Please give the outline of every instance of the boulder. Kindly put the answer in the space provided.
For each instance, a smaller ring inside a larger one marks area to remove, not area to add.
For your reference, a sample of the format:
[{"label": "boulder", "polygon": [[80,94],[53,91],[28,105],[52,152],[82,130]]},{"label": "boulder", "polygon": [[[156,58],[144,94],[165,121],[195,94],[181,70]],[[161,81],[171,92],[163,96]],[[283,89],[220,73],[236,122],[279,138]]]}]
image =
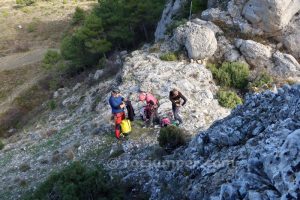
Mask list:
[{"label": "boulder", "polygon": [[231,43],[225,36],[219,36],[218,38],[217,36],[218,44],[218,48],[215,54],[214,55],[215,60],[224,60],[229,62],[240,61],[241,61],[241,55],[237,48],[233,45]]},{"label": "boulder", "polygon": [[273,65],[271,60],[272,56],[272,48],[256,42],[251,40],[242,40],[240,39],[236,41],[236,47],[240,49],[240,51],[245,58],[248,63],[257,68],[266,68],[268,69],[272,67]]},{"label": "boulder", "polygon": [[285,37],[283,40],[283,43],[284,45],[295,58],[300,59],[300,45],[299,47],[300,41],[300,30],[298,30],[298,31]]},{"label": "boulder", "polygon": [[282,30],[289,23],[292,18],[300,9],[300,0],[274,0],[270,1],[262,0],[249,0],[245,5],[242,12],[243,16],[254,25],[262,28],[265,32],[269,32],[273,33]]},{"label": "boulder", "polygon": [[278,51],[276,51],[273,55],[274,64],[275,64],[273,69],[272,69],[274,73],[281,76],[282,77],[291,76],[295,76],[299,75],[300,65],[294,57],[288,54],[285,54]]},{"label": "boulder", "polygon": [[95,73],[93,78],[95,79],[93,80],[97,80],[103,75],[104,71],[102,70],[97,70]]},{"label": "boulder", "polygon": [[188,54],[189,58],[197,60],[211,57],[215,52],[217,49],[217,41],[214,33],[211,29],[204,26],[201,26],[195,23],[191,22],[187,22],[187,24],[181,26],[176,29],[174,35],[175,40],[178,44],[183,45],[184,45],[188,52]]}]

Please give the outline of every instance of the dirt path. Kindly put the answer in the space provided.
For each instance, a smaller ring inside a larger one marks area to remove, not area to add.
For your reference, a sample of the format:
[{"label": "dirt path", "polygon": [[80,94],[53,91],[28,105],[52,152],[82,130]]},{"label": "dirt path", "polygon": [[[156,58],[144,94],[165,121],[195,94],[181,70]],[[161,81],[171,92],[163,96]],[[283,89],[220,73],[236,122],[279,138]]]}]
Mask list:
[{"label": "dirt path", "polygon": [[48,49],[44,48],[46,49],[38,49],[23,53],[18,53],[14,54],[4,57],[0,58],[0,72],[6,70],[10,70],[24,66],[36,63],[42,61],[43,58]]}]

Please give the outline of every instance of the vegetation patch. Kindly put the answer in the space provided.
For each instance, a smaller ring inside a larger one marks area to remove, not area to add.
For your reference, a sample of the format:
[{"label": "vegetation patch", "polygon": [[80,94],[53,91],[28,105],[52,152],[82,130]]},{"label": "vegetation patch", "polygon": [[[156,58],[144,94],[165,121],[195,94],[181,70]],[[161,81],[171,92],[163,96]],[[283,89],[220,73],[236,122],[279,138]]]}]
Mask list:
[{"label": "vegetation patch", "polygon": [[53,50],[48,50],[43,59],[42,63],[42,67],[46,69],[50,69],[54,67],[53,66],[57,64],[61,59],[61,55],[57,51]]},{"label": "vegetation patch", "polygon": [[207,66],[211,71],[213,75],[213,77],[217,80],[218,84],[222,86],[223,87],[233,87],[239,89],[243,89],[247,88],[250,71],[248,65],[243,63],[235,62],[230,63],[226,62],[219,67],[215,67],[217,66],[212,64]]},{"label": "vegetation patch", "polygon": [[36,0],[16,0],[16,4],[23,6],[29,6],[35,3]]},{"label": "vegetation patch", "polygon": [[125,195],[124,187],[110,177],[108,173],[101,167],[92,168],[84,166],[79,162],[74,162],[69,166],[59,172],[54,173],[48,177],[46,181],[41,184],[34,192],[29,194],[24,197],[25,200],[34,199],[113,199],[117,200],[120,199],[124,199]]},{"label": "vegetation patch", "polygon": [[268,86],[273,83],[273,78],[266,72],[262,72],[264,73],[259,74],[255,79],[250,85],[250,87],[257,87],[259,88],[265,85],[269,85]]},{"label": "vegetation patch", "polygon": [[98,64],[100,59],[113,50],[126,49],[131,49],[135,48],[145,41],[151,41],[154,37],[154,33],[157,23],[160,17],[165,4],[165,0],[147,0],[143,1],[127,0],[121,0],[117,1],[113,0],[99,0],[99,3],[88,16],[83,17],[83,12],[77,9],[77,13],[74,17],[76,23],[81,21],[83,25],[75,29],[73,33],[66,36],[63,40],[61,46],[61,52],[64,59],[70,61],[73,68],[81,69],[83,68],[95,66]]},{"label": "vegetation patch", "polygon": [[220,105],[227,108],[231,108],[232,109],[236,107],[237,105],[242,104],[242,99],[238,96],[236,92],[227,90],[219,90],[217,94],[218,101]]},{"label": "vegetation patch", "polygon": [[183,130],[175,126],[166,126],[168,127],[161,128],[158,139],[159,145],[167,150],[173,150],[177,148],[186,144],[186,136]]},{"label": "vegetation patch", "polygon": [[38,19],[34,19],[33,21],[28,24],[27,29],[28,33],[31,33],[37,31],[38,27],[38,26],[40,22]]},{"label": "vegetation patch", "polygon": [[0,150],[2,150],[5,146],[2,140],[0,140]]},{"label": "vegetation patch", "polygon": [[24,163],[19,166],[19,170],[22,172],[25,172],[29,170],[30,168],[30,166],[26,163]]},{"label": "vegetation patch", "polygon": [[75,12],[72,19],[72,25],[79,25],[83,24],[84,21],[86,16],[86,12],[82,9],[78,7],[76,7]]},{"label": "vegetation patch", "polygon": [[177,61],[178,59],[178,57],[176,53],[170,52],[168,53],[166,53],[160,56],[160,59],[164,61]]},{"label": "vegetation patch", "polygon": [[55,100],[51,100],[48,102],[48,106],[50,110],[54,110],[57,106],[56,101]]}]

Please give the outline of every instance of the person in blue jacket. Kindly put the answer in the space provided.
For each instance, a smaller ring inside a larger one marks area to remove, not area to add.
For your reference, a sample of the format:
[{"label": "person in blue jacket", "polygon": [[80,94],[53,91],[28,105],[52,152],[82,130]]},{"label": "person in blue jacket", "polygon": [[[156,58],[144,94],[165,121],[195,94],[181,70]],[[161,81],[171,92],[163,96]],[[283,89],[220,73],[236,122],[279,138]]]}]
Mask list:
[{"label": "person in blue jacket", "polygon": [[126,106],[124,102],[124,98],[121,96],[120,91],[119,89],[113,89],[113,90],[109,99],[109,103],[112,109],[112,114],[114,115],[115,127],[115,134],[117,139],[120,139],[121,131],[121,125],[120,125],[123,119],[125,119],[125,114],[124,110],[125,106]]}]

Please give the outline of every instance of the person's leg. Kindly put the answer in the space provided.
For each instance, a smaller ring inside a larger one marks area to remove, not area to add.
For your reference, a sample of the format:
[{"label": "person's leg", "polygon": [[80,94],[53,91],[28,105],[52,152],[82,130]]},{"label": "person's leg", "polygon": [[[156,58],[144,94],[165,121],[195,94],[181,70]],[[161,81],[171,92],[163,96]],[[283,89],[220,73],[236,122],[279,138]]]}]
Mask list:
[{"label": "person's leg", "polygon": [[152,111],[148,111],[151,113],[149,113],[150,117],[149,115],[149,120],[147,122],[147,127],[150,127],[154,122],[153,123],[154,119],[154,115],[155,115],[154,111],[150,110]]},{"label": "person's leg", "polygon": [[172,106],[173,119],[176,120],[175,114],[176,110],[176,107]]},{"label": "person's leg", "polygon": [[117,139],[120,139],[121,129],[121,125],[120,125],[122,121],[125,117],[124,113],[118,113],[116,114],[115,115],[115,134]]},{"label": "person's leg", "polygon": [[116,124],[115,127],[115,134],[117,139],[120,139],[121,129],[121,128],[120,124]]},{"label": "person's leg", "polygon": [[160,124],[160,121],[158,113],[158,108],[156,108],[154,112],[155,122],[158,124]]},{"label": "person's leg", "polygon": [[173,110],[175,120],[178,120],[180,124],[181,123],[183,122],[182,119],[179,114],[179,107],[175,107],[174,112]]}]

